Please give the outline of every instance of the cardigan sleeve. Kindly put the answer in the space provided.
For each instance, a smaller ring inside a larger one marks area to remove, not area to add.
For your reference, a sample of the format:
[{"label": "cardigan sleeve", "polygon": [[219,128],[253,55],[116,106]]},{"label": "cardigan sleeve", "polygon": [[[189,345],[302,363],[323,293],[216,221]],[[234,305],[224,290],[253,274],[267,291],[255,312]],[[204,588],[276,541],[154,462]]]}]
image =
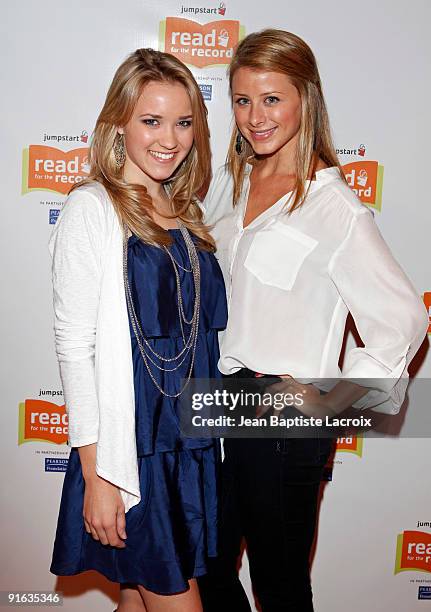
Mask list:
[{"label": "cardigan sleeve", "polygon": [[95,379],[95,352],[96,330],[102,271],[101,259],[102,247],[103,211],[101,202],[84,188],[78,188],[67,198],[50,240],[49,247],[52,257],[52,271],[55,343],[68,418],[68,444],[73,447],[91,444],[98,441],[99,415]]}]

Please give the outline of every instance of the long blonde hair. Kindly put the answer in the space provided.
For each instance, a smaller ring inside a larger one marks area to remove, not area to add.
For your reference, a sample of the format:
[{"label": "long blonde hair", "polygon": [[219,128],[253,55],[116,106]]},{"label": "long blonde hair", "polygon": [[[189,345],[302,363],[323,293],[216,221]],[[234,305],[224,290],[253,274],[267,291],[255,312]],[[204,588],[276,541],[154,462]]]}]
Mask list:
[{"label": "long blonde hair", "polygon": [[[313,176],[320,158],[329,166],[335,166],[339,168],[341,176],[344,177],[335,150],[330,131],[329,119],[324,98],[316,60],[309,46],[299,37],[286,31],[274,29],[266,29],[259,32],[250,34],[240,42],[233,56],[229,69],[229,79],[231,92],[233,78],[237,70],[242,67],[285,74],[298,91],[301,99],[301,119],[296,157],[296,180],[289,209],[290,213],[302,204],[307,194],[306,181],[309,176]],[[239,131],[235,125],[232,133],[227,158],[227,163],[234,180],[233,204],[237,203],[241,193],[247,160],[253,162],[254,153],[250,144],[243,137],[241,154],[236,152],[236,144]]]},{"label": "long blonde hair", "polygon": [[126,223],[132,232],[147,243],[158,246],[171,244],[172,240],[168,233],[153,221],[150,213],[153,206],[152,200],[144,186],[136,184],[127,184],[123,178],[123,168],[117,168],[113,148],[118,138],[117,130],[129,121],[139,98],[145,85],[153,81],[159,82],[178,83],[184,86],[191,100],[194,141],[191,151],[167,182],[167,191],[170,197],[173,214],[198,238],[199,247],[206,250],[214,250],[214,242],[202,220],[203,214],[197,200],[197,195],[207,182],[211,172],[211,157],[207,119],[207,111],[200,90],[190,70],[174,56],[151,49],[138,49],[125,60],[116,71],[103,107],[97,120],[90,148],[90,173],[88,179],[79,184],[97,181],[103,184],[107,191],[122,224]]}]

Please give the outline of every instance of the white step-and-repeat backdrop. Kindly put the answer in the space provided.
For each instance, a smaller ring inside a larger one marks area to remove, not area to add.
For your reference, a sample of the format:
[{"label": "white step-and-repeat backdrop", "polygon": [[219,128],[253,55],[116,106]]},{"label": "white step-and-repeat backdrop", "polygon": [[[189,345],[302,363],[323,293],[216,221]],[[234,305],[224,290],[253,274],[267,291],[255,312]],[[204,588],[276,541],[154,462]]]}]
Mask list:
[{"label": "white step-and-repeat backdrop", "polygon": [[[429,80],[431,3],[427,0],[365,0],[361,2],[276,0],[269,3],[239,0],[183,2],[172,0],[110,0],[67,3],[51,0],[4,3],[1,22],[2,127],[2,240],[3,284],[2,317],[3,374],[1,446],[3,473],[2,501],[3,553],[0,590],[64,591],[64,611],[81,610],[103,611],[113,609],[119,588],[93,572],[61,580],[48,573],[63,475],[68,460],[67,423],[53,343],[53,323],[48,238],[70,187],[87,173],[87,149],[93,127],[116,66],[136,47],[150,47],[175,53],[192,68],[209,110],[214,167],[223,163],[232,119],[225,71],[236,42],[246,34],[264,27],[278,27],[297,33],[310,44],[318,58],[338,152],[352,187],[372,209],[387,242],[431,309],[430,243],[429,166],[431,85]],[[414,382],[409,407],[393,420],[395,435],[389,439],[340,439],[334,463],[323,486],[317,543],[312,569],[317,612],[411,612],[428,608],[431,597],[431,467],[429,439],[401,437],[413,411],[427,408],[414,400]],[[416,378],[430,379],[431,360],[426,340],[414,365]],[[240,574],[251,596],[246,557]]]}]

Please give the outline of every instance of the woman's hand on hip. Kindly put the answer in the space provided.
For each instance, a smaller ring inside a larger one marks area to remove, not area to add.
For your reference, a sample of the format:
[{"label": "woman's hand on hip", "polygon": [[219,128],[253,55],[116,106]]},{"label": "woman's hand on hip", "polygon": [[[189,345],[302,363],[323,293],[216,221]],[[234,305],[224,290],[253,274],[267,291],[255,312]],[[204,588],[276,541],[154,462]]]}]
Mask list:
[{"label": "woman's hand on hip", "polygon": [[277,393],[282,394],[291,394],[296,398],[301,398],[300,401],[295,401],[294,407],[306,417],[323,418],[327,417],[332,418],[340,415],[345,411],[351,408],[352,405],[368,393],[369,389],[348,380],[341,380],[331,389],[326,394],[321,394],[318,388],[311,384],[304,384],[297,381],[289,375],[279,376],[282,380],[267,387],[267,390],[273,394]]},{"label": "woman's hand on hip", "polygon": [[[293,406],[306,417],[323,418],[326,416],[334,416],[333,409],[329,406],[325,395],[321,395],[319,389],[312,384],[304,384],[299,382],[289,375],[278,375],[282,380],[267,387],[267,391],[274,395],[276,394],[286,396],[290,398],[294,398]],[[260,407],[259,412],[257,416],[260,416],[269,409]],[[274,413],[278,412],[274,408]]]}]

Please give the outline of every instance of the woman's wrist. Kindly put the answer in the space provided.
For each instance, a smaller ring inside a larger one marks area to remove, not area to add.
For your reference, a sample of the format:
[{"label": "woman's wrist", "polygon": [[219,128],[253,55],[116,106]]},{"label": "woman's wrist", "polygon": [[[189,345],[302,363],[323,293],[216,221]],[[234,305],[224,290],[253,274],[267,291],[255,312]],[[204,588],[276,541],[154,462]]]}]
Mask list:
[{"label": "woman's wrist", "polygon": [[101,478],[97,475],[95,468],[93,469],[95,470],[89,470],[83,471],[83,478],[86,484],[90,484],[95,482]]},{"label": "woman's wrist", "polygon": [[368,393],[369,389],[348,381],[339,381],[326,395],[322,396],[322,400],[325,406],[332,414],[327,416],[336,417],[352,406],[357,401],[367,393]]},{"label": "woman's wrist", "polygon": [[323,395],[325,396],[322,396],[321,401],[323,405],[324,411],[324,416],[328,416],[330,418],[336,417],[339,413],[336,409],[335,405],[327,395]]},{"label": "woman's wrist", "polygon": [[94,443],[89,445],[78,447],[78,451],[80,459],[83,477],[85,482],[88,483],[97,479],[98,477],[96,471],[96,443]]}]

